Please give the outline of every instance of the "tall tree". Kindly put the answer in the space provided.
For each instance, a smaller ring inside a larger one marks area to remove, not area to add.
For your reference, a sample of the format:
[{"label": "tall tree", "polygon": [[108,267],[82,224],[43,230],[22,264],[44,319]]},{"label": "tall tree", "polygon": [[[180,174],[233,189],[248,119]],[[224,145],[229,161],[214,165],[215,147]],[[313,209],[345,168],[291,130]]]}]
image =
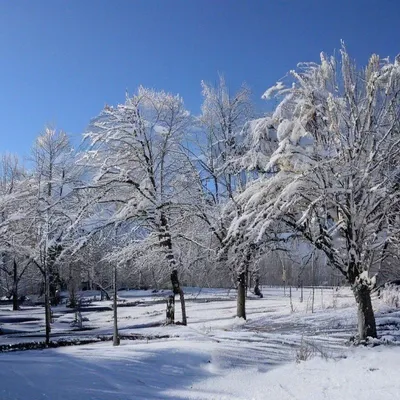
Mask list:
[{"label": "tall tree", "polygon": [[[228,201],[233,202],[235,194],[241,188],[243,183],[241,171],[233,162],[237,157],[241,140],[241,134],[245,125],[253,115],[253,109],[251,101],[251,92],[244,83],[236,93],[231,94],[224,77],[220,74],[218,84],[214,86],[204,82],[201,83],[203,97],[202,112],[199,118],[200,130],[196,134],[195,141],[196,145],[193,153],[194,167],[198,172],[199,186],[205,198],[196,204],[198,217],[207,224],[212,235],[212,242],[216,254],[223,254],[214,261],[222,267],[228,267],[238,287],[238,294],[245,293],[240,288],[245,285],[244,273],[229,265],[227,256],[228,250],[225,245],[227,229],[227,222],[222,216],[222,209]],[[244,304],[242,297],[238,295],[238,316],[245,317],[239,304]]]},{"label": "tall tree", "polygon": [[224,78],[220,76],[218,84],[214,86],[202,82],[204,100],[199,121],[202,128],[197,135],[197,146],[193,156],[195,168],[199,171],[200,186],[204,194],[204,201],[196,203],[198,210],[197,214],[209,227],[213,237],[215,253],[219,255],[218,260],[219,265],[228,269],[233,278],[238,289],[237,306],[237,316],[246,318],[245,305],[247,277],[256,253],[254,246],[250,249],[239,249],[227,238],[229,225],[233,218],[241,215],[242,210],[236,199],[245,188],[247,184],[259,174],[264,172],[267,162],[271,154],[276,147],[276,132],[270,122],[263,118],[254,120],[254,114],[251,98],[251,93],[247,85],[242,85],[236,93],[231,93]]},{"label": "tall tree", "polygon": [[184,107],[183,100],[177,96],[140,87],[136,95],[131,97],[127,95],[125,103],[114,107],[106,107],[91,125],[91,131],[87,134],[92,146],[85,156],[88,165],[95,173],[91,188],[103,194],[100,202],[109,213],[109,217],[105,219],[105,224],[119,226],[119,231],[126,239],[121,241],[122,247],[114,255],[114,262],[124,263],[133,261],[138,254],[159,254],[158,263],[168,268],[174,294],[180,296],[183,324],[187,324],[184,295],[178,276],[179,263],[177,259],[171,224],[180,213],[182,193],[186,190],[188,176],[191,172],[179,148],[191,117]]},{"label": "tall tree", "polygon": [[201,153],[200,165],[209,195],[214,199],[215,203],[231,198],[237,186],[241,184],[238,168],[233,168],[232,161],[237,157],[241,139],[241,134],[246,123],[253,118],[254,114],[251,98],[251,91],[244,83],[236,93],[231,94],[224,77],[220,74],[218,84],[214,86],[203,81],[201,84],[203,97],[202,112],[199,118],[201,130],[197,135],[197,153]]},{"label": "tall tree", "polygon": [[21,220],[21,203],[23,199],[25,191],[26,173],[21,165],[17,156],[9,154],[5,154],[1,157],[0,164],[0,195],[2,202],[0,199],[0,207],[1,213],[0,224],[2,232],[0,242],[0,252],[1,256],[0,265],[0,269],[6,274],[7,280],[11,282],[11,287],[7,290],[12,297],[13,305],[13,310],[19,310],[18,290],[20,282],[29,265],[29,261],[21,253],[18,246],[19,242],[18,237],[20,231],[24,229]]},{"label": "tall tree", "polygon": [[72,235],[71,227],[75,224],[77,199],[73,197],[72,175],[74,171],[73,164],[73,152],[67,135],[63,132],[48,127],[36,140],[32,151],[33,165],[33,170],[29,185],[30,194],[26,201],[25,218],[31,222],[30,227],[25,233],[23,244],[25,253],[39,270],[43,278],[43,292],[45,301],[46,333],[46,344],[50,342],[51,318],[51,304],[57,304],[57,292],[60,288],[60,269],[62,264],[61,257],[68,240]]},{"label": "tall tree", "polygon": [[267,97],[275,93],[283,98],[273,114],[273,122],[277,129],[279,146],[271,158],[269,166],[275,173],[273,177],[262,177],[249,186],[239,200],[244,212],[234,222],[231,234],[239,227],[246,232],[245,237],[249,243],[262,240],[273,225],[279,223],[284,231],[292,231],[303,240],[311,244],[324,253],[329,263],[341,273],[351,286],[358,306],[358,335],[361,340],[376,336],[376,327],[370,294],[375,279],[370,272],[397,248],[399,240],[399,222],[398,218],[400,195],[399,187],[400,109],[400,60],[396,59],[394,63],[373,54],[365,69],[357,69],[343,46],[340,60],[321,54],[321,62],[301,64],[299,70],[291,72],[292,81],[286,89],[282,81],[266,92]]}]

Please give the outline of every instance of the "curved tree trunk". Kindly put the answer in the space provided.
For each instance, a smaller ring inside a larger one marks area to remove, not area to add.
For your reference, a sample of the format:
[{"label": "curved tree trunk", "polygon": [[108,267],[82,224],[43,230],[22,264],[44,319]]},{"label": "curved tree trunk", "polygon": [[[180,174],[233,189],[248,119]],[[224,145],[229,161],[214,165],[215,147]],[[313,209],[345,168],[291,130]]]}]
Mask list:
[{"label": "curved tree trunk", "polygon": [[375,318],[370,295],[371,291],[369,287],[365,285],[359,284],[353,286],[353,290],[358,307],[358,332],[359,340],[365,340],[369,337],[376,338],[377,334]]}]

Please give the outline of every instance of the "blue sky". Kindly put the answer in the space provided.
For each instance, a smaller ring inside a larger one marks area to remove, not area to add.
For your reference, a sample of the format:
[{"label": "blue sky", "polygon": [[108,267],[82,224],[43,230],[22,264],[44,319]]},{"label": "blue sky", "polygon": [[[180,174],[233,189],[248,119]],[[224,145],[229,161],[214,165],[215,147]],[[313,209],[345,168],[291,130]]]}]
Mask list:
[{"label": "blue sky", "polygon": [[0,6],[0,152],[8,151],[27,154],[34,139],[48,122],[72,134],[77,141],[91,119],[99,113],[105,104],[116,104],[123,101],[126,88],[132,93],[139,84],[182,94],[188,108],[195,114],[199,112],[201,101],[200,80],[216,82],[218,72],[224,73],[229,85],[234,89],[244,80],[252,87],[257,106],[262,109],[261,93],[301,61],[317,60],[321,51],[332,52],[340,46],[340,39],[344,39],[350,52],[359,64],[363,64],[372,52],[392,57],[400,52],[400,1],[396,0],[119,0],[2,0]]}]

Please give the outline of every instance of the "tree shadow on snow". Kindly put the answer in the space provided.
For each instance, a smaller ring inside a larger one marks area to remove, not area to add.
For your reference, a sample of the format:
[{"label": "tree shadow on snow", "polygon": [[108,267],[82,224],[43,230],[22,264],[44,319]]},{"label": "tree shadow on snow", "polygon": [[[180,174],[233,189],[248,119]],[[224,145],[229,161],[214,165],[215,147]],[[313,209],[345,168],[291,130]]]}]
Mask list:
[{"label": "tree shadow on snow", "polygon": [[116,348],[102,344],[64,349],[52,349],[41,351],[30,351],[2,354],[0,358],[0,377],[1,383],[0,400],[41,400],[45,399],[56,400],[130,400],[144,399],[148,400],[181,398],[173,391],[182,389],[189,390],[192,384],[213,375],[207,369],[211,357],[205,352],[197,352],[193,350],[179,349],[179,342],[169,342],[167,348],[162,348],[161,342],[158,347],[142,345],[137,346],[123,343],[120,347]]}]

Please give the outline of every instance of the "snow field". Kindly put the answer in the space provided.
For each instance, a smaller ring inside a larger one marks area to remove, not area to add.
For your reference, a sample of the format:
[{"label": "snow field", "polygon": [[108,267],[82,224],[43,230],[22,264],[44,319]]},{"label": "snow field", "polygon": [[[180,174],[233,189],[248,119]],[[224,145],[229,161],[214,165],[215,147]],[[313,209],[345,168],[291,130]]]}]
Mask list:
[{"label": "snow field", "polygon": [[[0,354],[0,400],[37,400],[42,399],[63,400],[198,399],[266,399],[270,400],[303,399],[400,399],[400,384],[394,375],[400,365],[400,349],[394,346],[380,346],[372,348],[349,348],[344,344],[356,330],[356,311],[353,297],[348,289],[315,291],[314,313],[311,313],[311,290],[304,290],[304,301],[300,303],[300,291],[292,290],[293,313],[287,289],[285,297],[282,288],[264,288],[264,299],[250,298],[247,303],[248,318],[246,322],[235,318],[235,292],[187,290],[189,326],[161,326],[165,316],[165,304],[148,293],[119,292],[120,299],[144,301],[135,307],[119,307],[120,334],[169,335],[168,339],[152,340],[122,341],[121,347],[113,347],[110,342],[54,349],[26,351]],[[68,322],[73,318],[73,313],[63,313],[60,306],[52,332],[54,336],[111,334],[112,328],[112,311],[83,313],[89,319],[83,325],[94,329],[81,332],[72,332]],[[43,331],[43,309],[18,312],[18,316],[30,315],[42,319],[27,326],[23,322],[12,325],[24,333],[0,335],[1,343],[28,340],[24,335],[31,329],[29,340]],[[386,337],[396,338],[398,314],[375,298],[378,325]],[[295,363],[301,348],[307,348],[310,360]],[[0,316],[16,314],[3,309]],[[177,317],[179,320],[179,303],[177,303]]]}]

